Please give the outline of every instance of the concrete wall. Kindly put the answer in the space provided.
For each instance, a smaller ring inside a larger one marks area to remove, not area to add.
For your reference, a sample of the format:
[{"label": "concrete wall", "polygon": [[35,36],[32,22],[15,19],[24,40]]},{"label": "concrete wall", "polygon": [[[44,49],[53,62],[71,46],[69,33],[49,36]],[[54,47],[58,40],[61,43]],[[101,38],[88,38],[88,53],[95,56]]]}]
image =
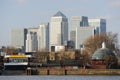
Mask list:
[{"label": "concrete wall", "polygon": [[39,74],[37,75],[120,75],[120,69],[66,69],[68,70],[64,69],[38,69]]}]

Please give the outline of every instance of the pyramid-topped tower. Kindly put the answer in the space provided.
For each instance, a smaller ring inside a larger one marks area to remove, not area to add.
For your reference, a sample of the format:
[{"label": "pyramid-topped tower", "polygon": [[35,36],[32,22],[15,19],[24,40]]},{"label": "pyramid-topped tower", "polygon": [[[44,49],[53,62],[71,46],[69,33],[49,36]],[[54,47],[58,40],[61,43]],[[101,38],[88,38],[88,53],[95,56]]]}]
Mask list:
[{"label": "pyramid-topped tower", "polygon": [[53,46],[60,45],[58,46],[63,45],[64,45],[66,41],[67,43],[68,39],[68,19],[67,18],[62,12],[58,11],[51,19],[50,28],[50,47]]},{"label": "pyramid-topped tower", "polygon": [[62,17],[66,17],[62,12],[58,11],[53,17],[60,17],[58,16]]}]

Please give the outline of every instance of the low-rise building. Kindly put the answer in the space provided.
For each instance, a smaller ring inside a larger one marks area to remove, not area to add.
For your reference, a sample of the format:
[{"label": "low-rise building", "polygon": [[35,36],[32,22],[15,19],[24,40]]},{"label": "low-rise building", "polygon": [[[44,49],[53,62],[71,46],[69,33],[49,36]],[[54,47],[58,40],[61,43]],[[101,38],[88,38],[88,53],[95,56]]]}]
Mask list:
[{"label": "low-rise building", "polygon": [[52,45],[51,48],[51,52],[58,52],[65,51],[65,46],[59,45]]},{"label": "low-rise building", "polygon": [[115,68],[117,65],[117,57],[116,57],[114,52],[113,54],[113,51],[107,48],[106,47],[105,43],[102,43],[102,48],[99,49],[95,51],[93,55],[92,56],[91,67],[95,69],[109,69],[107,68],[111,69],[109,68]]}]

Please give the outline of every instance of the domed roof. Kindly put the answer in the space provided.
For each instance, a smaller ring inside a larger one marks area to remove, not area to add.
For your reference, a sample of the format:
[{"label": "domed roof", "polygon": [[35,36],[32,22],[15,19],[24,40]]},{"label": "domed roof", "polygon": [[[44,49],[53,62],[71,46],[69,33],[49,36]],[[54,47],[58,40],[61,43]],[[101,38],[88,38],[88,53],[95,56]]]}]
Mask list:
[{"label": "domed roof", "polygon": [[103,60],[105,55],[108,55],[115,56],[115,55],[110,49],[106,48],[105,43],[103,43],[102,46],[103,47],[94,52],[93,56],[92,54],[92,59]]}]

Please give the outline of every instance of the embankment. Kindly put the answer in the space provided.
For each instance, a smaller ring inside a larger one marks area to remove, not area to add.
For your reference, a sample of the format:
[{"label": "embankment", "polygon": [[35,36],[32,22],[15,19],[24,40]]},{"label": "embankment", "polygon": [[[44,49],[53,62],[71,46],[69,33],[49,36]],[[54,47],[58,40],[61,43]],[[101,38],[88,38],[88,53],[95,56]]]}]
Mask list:
[{"label": "embankment", "polygon": [[120,69],[52,69],[40,68],[36,70],[35,69],[32,71],[33,70],[29,71],[29,74],[27,70],[27,74],[30,75],[120,75]]}]

